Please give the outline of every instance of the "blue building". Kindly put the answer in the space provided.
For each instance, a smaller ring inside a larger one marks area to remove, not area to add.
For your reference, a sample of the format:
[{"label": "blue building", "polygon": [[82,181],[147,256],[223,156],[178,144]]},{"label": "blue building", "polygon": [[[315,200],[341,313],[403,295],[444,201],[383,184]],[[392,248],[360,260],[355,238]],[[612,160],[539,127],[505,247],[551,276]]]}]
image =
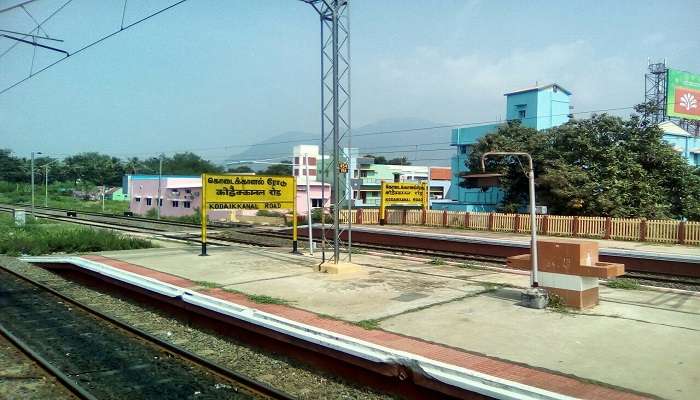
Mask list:
[{"label": "blue building", "polygon": [[690,165],[695,166],[700,166],[700,138],[692,135],[671,121],[664,121],[658,125],[663,132],[663,139],[667,142],[672,145],[675,150],[685,158]]},{"label": "blue building", "polygon": [[[459,184],[461,180],[460,175],[470,171],[465,164],[469,157],[473,146],[482,137],[497,130],[502,123],[457,128],[452,130],[451,139],[451,145],[457,147],[457,154],[451,158],[452,182],[447,197],[453,201],[434,204],[434,209],[443,209],[459,211],[481,211],[485,212],[494,211],[503,198],[503,192],[498,188],[492,188],[487,190],[462,188]],[[506,93],[506,121],[520,120],[523,126],[541,130],[548,129],[565,123],[569,120],[570,110],[570,92],[556,83],[545,85],[537,86]]]}]

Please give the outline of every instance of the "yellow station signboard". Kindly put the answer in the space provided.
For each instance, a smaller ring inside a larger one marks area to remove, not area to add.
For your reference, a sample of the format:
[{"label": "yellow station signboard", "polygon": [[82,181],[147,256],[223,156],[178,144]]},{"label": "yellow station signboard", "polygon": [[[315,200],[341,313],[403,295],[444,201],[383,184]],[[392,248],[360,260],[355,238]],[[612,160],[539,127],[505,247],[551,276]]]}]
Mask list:
[{"label": "yellow station signboard", "polygon": [[386,207],[401,205],[402,206],[420,206],[427,209],[428,198],[426,182],[417,183],[413,182],[382,182],[381,188],[380,209],[380,219],[384,220]]},{"label": "yellow station signboard", "polygon": [[203,187],[201,204],[202,236],[202,255],[206,255],[206,232],[207,212],[216,210],[263,209],[291,209],[293,214],[293,252],[297,252],[296,178],[292,176],[237,175],[219,174],[202,174],[202,183]]},{"label": "yellow station signboard", "polygon": [[236,175],[215,175],[203,174],[204,192],[208,210],[233,209],[270,209],[293,208],[296,197],[296,186],[294,177],[280,176]]}]

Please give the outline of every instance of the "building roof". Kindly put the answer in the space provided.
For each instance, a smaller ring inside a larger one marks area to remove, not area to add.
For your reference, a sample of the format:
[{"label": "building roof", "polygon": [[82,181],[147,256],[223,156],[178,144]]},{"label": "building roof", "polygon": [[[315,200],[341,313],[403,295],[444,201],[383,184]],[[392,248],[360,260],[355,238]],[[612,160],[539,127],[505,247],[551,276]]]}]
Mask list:
[{"label": "building roof", "polygon": [[201,177],[191,178],[176,178],[168,177],[165,181],[165,187],[169,189],[194,188],[201,188],[202,186]]},{"label": "building roof", "polygon": [[504,94],[505,96],[522,93],[537,90],[537,91],[546,89],[555,86],[560,90],[571,96],[571,92],[560,85],[556,83],[549,83],[551,84],[542,85],[538,85],[509,92],[508,92]]},{"label": "building roof", "polygon": [[688,132],[673,122],[671,121],[665,121],[658,124],[658,127],[662,130],[664,134],[686,137],[693,137]]},{"label": "building roof", "polygon": [[430,170],[430,179],[433,180],[451,180],[452,177],[451,168],[447,167],[431,167]]},{"label": "building roof", "polygon": [[[159,175],[144,175],[136,174],[138,175],[127,174],[128,177],[133,180],[153,180],[153,179],[157,180],[159,177]],[[162,175],[162,179],[171,178],[200,178],[200,176],[192,175]]]}]

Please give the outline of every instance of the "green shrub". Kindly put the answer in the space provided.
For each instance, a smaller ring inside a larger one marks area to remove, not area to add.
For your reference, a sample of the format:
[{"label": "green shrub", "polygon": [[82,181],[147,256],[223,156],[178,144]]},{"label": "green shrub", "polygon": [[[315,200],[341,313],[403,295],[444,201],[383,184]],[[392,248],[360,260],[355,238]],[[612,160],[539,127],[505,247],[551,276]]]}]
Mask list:
[{"label": "green shrub", "polygon": [[640,285],[638,281],[634,279],[626,278],[618,278],[607,281],[607,286],[611,288],[621,289],[628,290],[632,290],[639,289]]},{"label": "green shrub", "polygon": [[256,215],[258,216],[267,217],[284,217],[284,213],[279,212],[275,211],[265,210],[267,209],[262,209],[257,211]]},{"label": "green shrub", "polygon": [[16,227],[13,220],[6,216],[0,216],[0,254],[15,256],[22,254],[35,255],[58,253],[76,253],[115,250],[123,250],[155,247],[149,240],[127,236],[111,231],[93,229],[62,224],[36,222],[28,217],[26,226]]}]

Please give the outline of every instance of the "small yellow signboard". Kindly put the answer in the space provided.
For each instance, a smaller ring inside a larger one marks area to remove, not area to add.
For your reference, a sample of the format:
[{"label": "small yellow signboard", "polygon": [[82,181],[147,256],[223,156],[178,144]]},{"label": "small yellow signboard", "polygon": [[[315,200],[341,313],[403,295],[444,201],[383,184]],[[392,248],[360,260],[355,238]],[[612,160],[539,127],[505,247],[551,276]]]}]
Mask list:
[{"label": "small yellow signboard", "polygon": [[202,174],[202,180],[203,190],[201,211],[202,231],[202,255],[206,255],[206,232],[207,212],[212,210],[267,209],[281,209],[288,208],[292,210],[293,216],[293,252],[297,250],[296,178],[292,176],[283,176]]},{"label": "small yellow signboard", "polygon": [[411,182],[382,182],[380,196],[380,219],[385,220],[385,208],[398,205],[405,206],[420,206],[425,209],[427,208],[428,200],[427,184],[424,182],[419,183]]}]

